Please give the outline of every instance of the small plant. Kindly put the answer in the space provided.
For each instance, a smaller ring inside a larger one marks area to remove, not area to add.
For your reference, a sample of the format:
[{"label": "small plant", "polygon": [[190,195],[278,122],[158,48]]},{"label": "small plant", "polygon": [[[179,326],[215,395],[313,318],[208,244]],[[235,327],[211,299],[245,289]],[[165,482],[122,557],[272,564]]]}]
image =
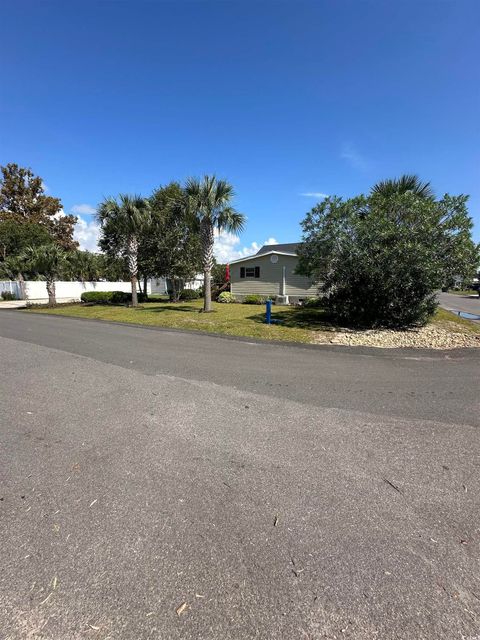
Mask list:
[{"label": "small plant", "polygon": [[3,291],[1,294],[2,299],[5,301],[9,301],[16,300],[16,297],[14,293],[7,291]]},{"label": "small plant", "polygon": [[303,301],[303,307],[308,308],[317,308],[322,306],[322,300],[319,296],[315,298],[308,298]]},{"label": "small plant", "polygon": [[260,305],[265,303],[265,299],[261,296],[257,294],[249,294],[251,295],[246,295],[243,300],[243,303],[246,304],[256,305]]},{"label": "small plant", "polygon": [[192,289],[183,289],[180,295],[180,300],[184,301],[195,300],[199,298],[200,297],[197,291]]},{"label": "small plant", "polygon": [[220,293],[217,299],[217,302],[222,303],[235,303],[236,299],[234,295],[230,292],[225,291],[221,293]]}]

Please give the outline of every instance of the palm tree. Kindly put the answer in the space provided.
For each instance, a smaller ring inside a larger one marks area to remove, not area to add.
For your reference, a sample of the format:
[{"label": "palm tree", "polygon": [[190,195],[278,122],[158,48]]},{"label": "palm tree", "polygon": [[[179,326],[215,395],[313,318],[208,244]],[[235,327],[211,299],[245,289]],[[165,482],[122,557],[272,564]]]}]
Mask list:
[{"label": "palm tree", "polygon": [[142,232],[147,228],[150,221],[150,206],[148,200],[136,195],[119,194],[118,200],[114,198],[107,198],[100,206],[98,212],[98,218],[103,228],[113,228],[125,245],[132,292],[132,306],[138,306],[137,288],[138,284],[138,258],[139,238]]},{"label": "palm tree", "polygon": [[389,197],[395,195],[400,195],[409,192],[421,198],[429,199],[433,199],[435,196],[434,192],[430,185],[430,182],[422,182],[417,175],[404,174],[400,178],[383,180],[377,183],[372,187],[371,192],[373,194],[378,194],[384,197]]},{"label": "palm tree", "polygon": [[27,268],[25,261],[21,255],[15,255],[13,256],[8,256],[4,261],[0,262],[0,278],[6,277],[10,280],[16,280],[19,282],[20,290],[20,296],[22,300],[26,299],[25,272]]},{"label": "palm tree", "polygon": [[185,190],[188,210],[194,215],[199,225],[202,248],[202,259],[204,275],[204,312],[211,312],[211,273],[213,262],[214,234],[216,230],[220,231],[224,230],[233,233],[239,232],[244,228],[245,216],[234,209],[230,204],[234,194],[233,187],[224,180],[219,180],[214,176],[205,176],[202,180],[191,178],[186,181]]},{"label": "palm tree", "polygon": [[47,245],[42,245],[34,247],[27,247],[21,257],[22,262],[26,265],[27,270],[31,271],[45,278],[49,302],[49,306],[56,306],[56,300],[55,282],[60,276],[67,265],[67,255],[64,250],[54,243]]}]

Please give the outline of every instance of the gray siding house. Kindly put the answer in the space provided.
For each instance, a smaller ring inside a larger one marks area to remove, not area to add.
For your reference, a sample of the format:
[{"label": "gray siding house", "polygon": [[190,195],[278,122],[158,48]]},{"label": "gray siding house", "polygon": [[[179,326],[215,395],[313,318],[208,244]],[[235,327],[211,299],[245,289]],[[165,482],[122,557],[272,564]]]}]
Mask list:
[{"label": "gray siding house", "polygon": [[318,293],[318,284],[306,277],[296,274],[295,270],[298,263],[297,247],[299,243],[291,243],[287,244],[265,245],[254,255],[230,262],[230,270],[231,292],[238,300],[242,300],[246,295],[255,294],[271,298],[280,304],[296,303],[310,297],[316,297]]}]

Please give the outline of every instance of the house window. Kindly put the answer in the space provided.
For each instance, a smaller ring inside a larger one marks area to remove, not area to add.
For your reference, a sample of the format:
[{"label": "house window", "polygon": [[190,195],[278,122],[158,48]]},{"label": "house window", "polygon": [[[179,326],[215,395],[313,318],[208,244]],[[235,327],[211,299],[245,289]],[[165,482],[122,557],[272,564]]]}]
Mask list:
[{"label": "house window", "polygon": [[240,270],[240,278],[260,278],[260,267],[256,266],[258,267],[241,267]]}]

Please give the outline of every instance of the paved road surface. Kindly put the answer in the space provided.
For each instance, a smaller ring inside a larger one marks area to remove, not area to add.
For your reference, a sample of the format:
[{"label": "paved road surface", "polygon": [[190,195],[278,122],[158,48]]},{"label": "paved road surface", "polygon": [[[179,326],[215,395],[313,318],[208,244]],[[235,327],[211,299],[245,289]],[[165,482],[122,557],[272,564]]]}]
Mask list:
[{"label": "paved road surface", "polygon": [[444,293],[443,292],[439,294],[439,302],[442,307],[449,310],[453,310],[462,311],[476,315],[480,315],[480,298],[478,297],[463,296],[454,294]]},{"label": "paved road surface", "polygon": [[[1,380],[0,411],[0,636],[1,640],[151,639],[268,639],[339,638],[391,640],[475,638],[480,634],[479,497],[479,356],[473,351],[446,353],[354,351],[340,348],[310,348],[256,344],[212,337],[4,311],[0,313]],[[185,601],[188,605],[179,616],[176,611]]]}]

